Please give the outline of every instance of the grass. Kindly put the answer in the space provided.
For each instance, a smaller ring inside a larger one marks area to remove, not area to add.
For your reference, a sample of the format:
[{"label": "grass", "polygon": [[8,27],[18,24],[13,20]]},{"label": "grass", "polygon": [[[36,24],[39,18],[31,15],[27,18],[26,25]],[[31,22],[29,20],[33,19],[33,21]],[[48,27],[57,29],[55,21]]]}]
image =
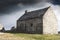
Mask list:
[{"label": "grass", "polygon": [[22,38],[24,40],[60,40],[60,35],[59,34],[57,35],[47,35],[35,34],[30,34],[18,33],[14,33],[13,32],[14,36]]},{"label": "grass", "polygon": [[60,34],[54,35],[48,35],[36,34],[31,34],[19,33],[3,33],[5,34],[0,34],[0,40],[60,40]]}]

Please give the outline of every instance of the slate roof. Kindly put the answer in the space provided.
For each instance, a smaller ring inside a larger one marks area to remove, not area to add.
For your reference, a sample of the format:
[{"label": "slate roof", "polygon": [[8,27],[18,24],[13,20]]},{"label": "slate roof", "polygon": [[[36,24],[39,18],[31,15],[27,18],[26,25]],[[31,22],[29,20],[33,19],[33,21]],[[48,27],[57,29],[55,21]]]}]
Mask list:
[{"label": "slate roof", "polygon": [[25,13],[25,14],[18,19],[20,21],[26,20],[39,17],[42,17],[48,9],[50,7],[46,7],[48,8],[45,8],[38,10],[33,11]]}]

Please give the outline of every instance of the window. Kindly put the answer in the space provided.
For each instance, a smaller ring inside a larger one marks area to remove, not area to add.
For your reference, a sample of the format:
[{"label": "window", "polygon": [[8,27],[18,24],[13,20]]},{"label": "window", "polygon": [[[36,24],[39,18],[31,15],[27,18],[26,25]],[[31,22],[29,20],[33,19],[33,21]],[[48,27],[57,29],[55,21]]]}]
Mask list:
[{"label": "window", "polygon": [[33,26],[32,22],[31,24],[31,28]]}]

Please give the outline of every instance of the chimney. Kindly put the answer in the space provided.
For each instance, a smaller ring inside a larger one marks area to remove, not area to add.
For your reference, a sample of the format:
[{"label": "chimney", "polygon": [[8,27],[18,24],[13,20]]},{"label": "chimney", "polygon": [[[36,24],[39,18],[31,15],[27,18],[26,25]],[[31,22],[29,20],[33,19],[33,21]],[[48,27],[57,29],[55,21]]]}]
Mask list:
[{"label": "chimney", "polygon": [[26,13],[28,13],[26,9],[25,12]]}]

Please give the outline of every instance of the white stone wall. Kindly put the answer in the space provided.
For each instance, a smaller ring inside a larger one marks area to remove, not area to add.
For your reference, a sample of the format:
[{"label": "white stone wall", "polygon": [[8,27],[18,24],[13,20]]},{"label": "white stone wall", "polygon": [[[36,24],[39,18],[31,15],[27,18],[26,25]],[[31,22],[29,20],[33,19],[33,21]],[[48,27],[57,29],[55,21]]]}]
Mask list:
[{"label": "white stone wall", "polygon": [[57,21],[56,17],[51,7],[50,7],[44,15],[43,18],[43,34],[58,34],[57,27],[58,29]]}]

